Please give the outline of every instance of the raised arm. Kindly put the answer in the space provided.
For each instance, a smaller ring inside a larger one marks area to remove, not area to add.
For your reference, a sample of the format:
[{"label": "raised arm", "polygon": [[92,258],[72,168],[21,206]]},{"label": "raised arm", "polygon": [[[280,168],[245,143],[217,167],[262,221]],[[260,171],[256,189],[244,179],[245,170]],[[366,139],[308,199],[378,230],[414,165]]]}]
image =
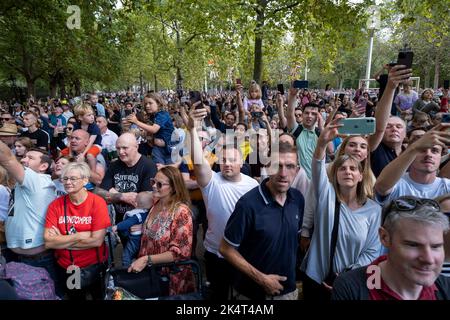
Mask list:
[{"label": "raised arm", "polygon": [[334,119],[329,125],[325,126],[320,135],[317,142],[316,148],[313,155],[313,161],[316,160],[322,160],[325,158],[326,154],[327,145],[334,139],[338,136],[338,128],[342,126],[342,124],[338,124],[340,120],[341,119]]},{"label": "raised arm", "polygon": [[288,96],[288,103],[286,116],[287,122],[287,127],[289,131],[292,131],[295,127],[297,123],[296,124],[295,115],[295,109],[297,106],[297,95],[299,90],[291,86],[289,89]]},{"label": "raised arm", "polygon": [[426,133],[418,140],[410,146],[395,159],[388,164],[382,171],[375,183],[375,190],[379,195],[384,196],[389,195],[395,185],[400,179],[415,159],[417,155],[427,149],[431,149],[431,152],[441,152],[436,146],[439,145],[443,148],[446,148],[446,144],[450,144],[450,132],[442,131],[444,129],[450,128],[450,124],[441,124]]},{"label": "raised arm", "polygon": [[4,167],[10,176],[16,180],[20,184],[22,184],[24,179],[25,173],[24,167],[22,165],[15,157],[12,152],[6,144],[0,141],[0,166]]},{"label": "raised arm", "polygon": [[238,122],[243,123],[245,123],[245,110],[243,104],[241,91],[242,89],[242,85],[237,85],[236,88],[236,103],[238,108],[239,120]]},{"label": "raised arm", "polygon": [[212,170],[207,160],[204,158],[203,151],[200,140],[198,134],[197,129],[201,127],[201,121],[207,114],[205,109],[195,109],[195,103],[189,114],[189,118],[188,129],[190,134],[191,142],[191,156],[194,166],[194,172],[199,186],[204,187],[208,184],[212,177]]},{"label": "raised arm", "polygon": [[388,120],[390,116],[392,103],[394,98],[394,94],[396,89],[401,82],[408,80],[412,76],[411,69],[405,69],[401,70],[406,66],[400,65],[392,67],[389,73],[387,85],[379,102],[378,102],[375,114],[376,122],[376,130],[374,134],[370,136],[368,140],[369,144],[370,151],[374,151],[378,147],[382,140],[387,124]]},{"label": "raised arm", "polygon": [[126,117],[126,121],[135,124],[147,132],[151,134],[154,134],[158,132],[160,128],[161,127],[157,124],[149,125],[139,121],[134,113],[133,113]]},{"label": "raised arm", "polygon": [[279,93],[277,93],[276,102],[276,106],[278,111],[279,119],[279,127],[283,129],[287,127],[287,120],[285,115],[284,106],[284,96]]}]

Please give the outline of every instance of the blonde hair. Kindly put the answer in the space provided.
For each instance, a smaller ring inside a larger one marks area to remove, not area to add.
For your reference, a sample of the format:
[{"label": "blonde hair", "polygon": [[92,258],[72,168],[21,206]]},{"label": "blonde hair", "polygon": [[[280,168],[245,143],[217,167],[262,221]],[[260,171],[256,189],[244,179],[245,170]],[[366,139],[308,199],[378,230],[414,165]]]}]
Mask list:
[{"label": "blonde hair", "polygon": [[9,180],[8,172],[7,171],[3,166],[0,166],[0,185],[7,186],[9,186],[8,180]]},{"label": "blonde hair", "polygon": [[89,112],[94,113],[94,111],[92,107],[88,104],[86,103],[82,103],[84,104],[77,105],[74,109],[74,113],[76,117],[83,116]]},{"label": "blonde hair", "polygon": [[363,168],[360,162],[356,158],[351,155],[344,154],[344,155],[338,157],[333,163],[331,167],[330,176],[331,174],[330,181],[340,202],[344,202],[344,201],[337,178],[337,173],[338,169],[342,166],[345,161],[349,160],[353,162],[357,166],[359,171],[363,175],[362,181],[358,182],[356,192],[357,202],[361,205],[365,203],[368,197],[364,187],[365,179],[363,172]]},{"label": "blonde hair", "polygon": [[85,162],[80,163],[76,162],[70,162],[64,167],[61,174],[61,178],[64,178],[68,172],[72,170],[77,170],[80,174],[82,179],[83,178],[87,178],[89,179],[91,175],[90,169],[88,165],[89,164],[83,163]]},{"label": "blonde hair", "polygon": [[255,99],[261,99],[262,95],[262,92],[260,87],[256,82],[252,82],[249,87],[249,98],[252,99],[253,99],[251,96],[251,92],[257,92],[257,95]]},{"label": "blonde hair", "polygon": [[[365,190],[367,197],[374,199],[374,187],[376,179],[371,168],[370,153],[369,145],[367,142],[367,158],[361,162],[363,169],[363,186]],[[339,148],[337,155],[337,157],[341,156],[345,154],[345,149],[351,139],[356,137],[349,136],[344,139]],[[367,139],[361,136],[360,137],[367,141]]]}]

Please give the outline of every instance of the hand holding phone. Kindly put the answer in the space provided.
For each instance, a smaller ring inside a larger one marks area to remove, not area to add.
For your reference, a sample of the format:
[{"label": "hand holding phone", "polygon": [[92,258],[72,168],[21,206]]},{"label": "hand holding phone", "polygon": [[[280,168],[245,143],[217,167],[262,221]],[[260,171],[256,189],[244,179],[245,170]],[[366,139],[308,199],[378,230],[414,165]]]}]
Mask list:
[{"label": "hand holding phone", "polygon": [[348,135],[370,135],[375,133],[376,125],[376,119],[372,117],[366,117],[362,118],[345,118],[338,123],[344,125],[338,129],[339,134]]}]

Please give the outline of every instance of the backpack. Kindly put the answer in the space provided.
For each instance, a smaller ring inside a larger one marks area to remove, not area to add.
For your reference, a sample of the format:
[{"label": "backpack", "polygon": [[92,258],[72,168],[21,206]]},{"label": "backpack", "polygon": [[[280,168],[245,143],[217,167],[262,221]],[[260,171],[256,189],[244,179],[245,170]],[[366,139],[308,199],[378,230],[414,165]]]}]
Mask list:
[{"label": "backpack", "polygon": [[54,283],[46,269],[38,267],[34,267],[23,263],[11,262],[6,264],[6,275],[12,282],[15,290],[20,299],[31,300],[59,300],[55,292],[55,288]]},{"label": "backpack", "polygon": [[[295,140],[297,139],[303,130],[305,128],[302,125],[298,125],[297,128],[292,134],[293,135]],[[318,138],[320,135],[320,131],[316,126],[315,128],[315,132]]]}]

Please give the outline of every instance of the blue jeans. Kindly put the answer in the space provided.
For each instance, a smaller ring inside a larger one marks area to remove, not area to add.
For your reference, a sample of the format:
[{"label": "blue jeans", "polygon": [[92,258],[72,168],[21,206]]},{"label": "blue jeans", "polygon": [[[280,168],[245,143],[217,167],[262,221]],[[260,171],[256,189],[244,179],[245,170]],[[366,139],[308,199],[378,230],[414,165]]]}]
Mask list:
[{"label": "blue jeans", "polygon": [[129,235],[128,240],[124,248],[122,258],[122,266],[125,267],[129,267],[131,264],[133,259],[136,258],[140,248],[141,236],[142,235]]}]

